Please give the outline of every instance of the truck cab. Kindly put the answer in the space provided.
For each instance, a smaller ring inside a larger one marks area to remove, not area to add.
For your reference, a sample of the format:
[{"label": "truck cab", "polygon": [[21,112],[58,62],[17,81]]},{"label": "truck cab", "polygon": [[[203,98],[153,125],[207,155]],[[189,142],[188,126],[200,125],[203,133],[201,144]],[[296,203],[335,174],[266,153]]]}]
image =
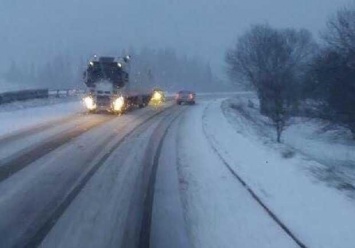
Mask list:
[{"label": "truck cab", "polygon": [[84,82],[88,89],[88,95],[84,98],[84,102],[89,112],[106,111],[116,113],[122,113],[129,107],[133,105],[137,105],[141,107],[146,105],[145,102],[149,102],[150,98],[150,94],[134,93],[130,90],[129,74],[130,64],[130,56],[123,57],[125,58],[103,57],[96,57],[89,61],[86,71],[84,73]]}]

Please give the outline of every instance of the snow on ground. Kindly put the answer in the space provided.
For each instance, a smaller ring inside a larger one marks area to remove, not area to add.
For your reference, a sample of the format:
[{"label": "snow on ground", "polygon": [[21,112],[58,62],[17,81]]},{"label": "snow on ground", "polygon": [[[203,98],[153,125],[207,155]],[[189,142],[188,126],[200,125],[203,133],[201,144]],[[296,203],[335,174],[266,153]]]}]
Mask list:
[{"label": "snow on ground", "polygon": [[23,129],[29,128],[33,126],[46,123],[46,122],[58,120],[75,114],[84,112],[85,110],[83,105],[78,100],[73,102],[69,102],[46,106],[26,108],[14,111],[0,112],[0,137],[4,136],[16,131]]},{"label": "snow on ground", "polygon": [[[191,107],[179,124],[180,127],[177,146],[179,179],[183,204],[185,211],[185,219],[189,237],[193,247],[215,248],[220,247],[226,248],[231,247],[263,248],[264,247],[281,248],[298,247],[265,212],[252,198],[246,189],[235,179],[212,149],[203,133],[202,116],[207,102],[200,102],[195,106]],[[220,116],[212,124],[219,127]],[[212,118],[218,117],[214,113],[210,113]],[[220,109],[218,115],[222,115]],[[228,126],[226,131],[231,130]]]},{"label": "snow on ground", "polygon": [[190,248],[191,246],[186,232],[187,226],[184,220],[184,216],[179,189],[178,173],[176,163],[177,159],[176,142],[178,127],[178,121],[175,121],[167,135],[164,141],[161,154],[159,160],[159,164],[157,171],[155,186],[154,200],[151,229],[150,243],[150,247],[159,248],[182,248]]},{"label": "snow on ground", "polygon": [[[355,243],[355,209],[354,202],[336,189],[329,187],[315,179],[306,168],[323,166],[317,162],[297,152],[291,156],[286,156],[279,151],[286,148],[282,145],[276,145],[260,137],[250,129],[253,123],[245,121],[245,117],[226,118],[221,107],[222,101],[216,101],[207,107],[204,114],[204,128],[209,140],[218,150],[220,154],[230,165],[246,182],[264,202],[290,229],[296,236],[309,247],[316,248],[334,247],[353,248]],[[218,182],[211,181],[212,185],[220,186],[225,183],[223,178]],[[217,201],[225,201],[229,198],[225,196]],[[250,210],[244,208],[244,214],[248,214]],[[257,232],[266,227],[258,226]],[[211,205],[217,200],[211,197]],[[249,247],[247,244],[242,247]],[[239,120],[244,119],[244,123]],[[215,171],[215,176],[219,175]],[[205,165],[208,165],[208,160]]]},{"label": "snow on ground", "polygon": [[[138,231],[136,224],[141,217],[143,196],[141,199],[142,178],[146,178],[143,174],[146,161],[145,151],[150,144],[150,138],[157,127],[163,116],[160,116],[155,123],[149,126],[143,126],[131,136],[127,137],[123,143],[102,163],[97,171],[74,200],[50,232],[40,247],[83,247],[87,248],[92,247],[136,247],[134,246],[125,246],[125,239],[129,239],[133,232],[132,230]],[[87,163],[80,163],[80,165],[90,168],[99,162],[102,158],[123,137],[123,135],[133,128],[136,123],[131,127],[128,123],[134,123],[137,117],[136,115],[125,115],[120,118],[113,119],[110,126],[106,126],[102,126],[95,130],[96,134],[94,136],[92,131],[81,137],[82,141],[87,136],[94,138],[90,143],[92,147],[98,146],[95,140],[105,141],[108,136],[114,137],[100,152],[100,156],[96,156],[93,160]],[[106,130],[110,127],[111,131]]]},{"label": "snow on ground", "polygon": [[[314,175],[328,184],[342,190],[346,190],[349,195],[355,197],[355,152],[354,154],[355,141],[351,139],[351,134],[347,129],[327,122],[323,120],[297,117],[291,119],[291,125],[283,132],[283,143],[289,146],[288,148],[280,147],[285,156],[291,156],[294,151],[301,153],[307,157],[320,163],[321,166],[310,168]],[[268,119],[260,115],[256,103],[254,108],[248,107],[248,100],[251,99],[255,102],[253,98],[249,98],[238,97],[240,98],[230,99],[224,103],[224,111],[229,119],[236,122],[252,135],[259,134],[258,139],[263,139],[264,142],[272,143],[275,136],[275,132]]]},{"label": "snow on ground", "polygon": [[[348,163],[355,167],[355,153],[353,152],[355,145],[355,141],[346,140],[346,137],[341,137],[339,133],[347,131],[343,130],[334,130],[324,131],[320,130],[325,126],[322,122],[315,120],[309,120],[301,118],[293,119],[293,124],[285,130],[284,137],[284,141],[288,144],[304,152],[308,155],[316,158],[320,160],[328,161],[328,164],[334,163],[335,164],[342,163],[345,165]],[[352,135],[347,134],[349,138]]]},{"label": "snow on ground", "polygon": [[326,131],[320,130],[324,123],[316,120],[310,120],[296,119],[294,124],[287,129],[284,134],[284,139],[285,143],[306,155],[308,157],[317,161],[325,166],[318,168],[314,168],[313,171],[316,176],[328,184],[341,190],[345,190],[348,195],[355,197],[355,154],[354,150],[355,146],[355,142],[348,138],[352,136],[340,127],[335,127],[336,129]]},{"label": "snow on ground", "polygon": [[72,102],[74,101],[78,102],[81,98],[80,96],[70,96],[68,97],[62,97],[60,98],[52,97],[41,99],[34,99],[23,101],[17,101],[0,105],[0,113],[3,112],[7,112],[21,110],[28,108],[39,107],[53,105],[60,104],[68,102]]}]

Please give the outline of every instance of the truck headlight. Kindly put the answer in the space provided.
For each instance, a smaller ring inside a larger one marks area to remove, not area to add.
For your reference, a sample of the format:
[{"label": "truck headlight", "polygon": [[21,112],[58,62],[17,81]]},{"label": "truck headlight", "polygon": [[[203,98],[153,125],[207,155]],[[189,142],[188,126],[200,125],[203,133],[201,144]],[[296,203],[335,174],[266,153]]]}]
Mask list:
[{"label": "truck headlight", "polygon": [[122,96],[118,97],[115,101],[114,99],[113,105],[114,111],[119,112],[123,110],[125,103],[125,101],[123,97]]},{"label": "truck headlight", "polygon": [[83,99],[85,105],[88,110],[92,110],[96,109],[96,105],[93,98],[90,96],[88,96]]}]

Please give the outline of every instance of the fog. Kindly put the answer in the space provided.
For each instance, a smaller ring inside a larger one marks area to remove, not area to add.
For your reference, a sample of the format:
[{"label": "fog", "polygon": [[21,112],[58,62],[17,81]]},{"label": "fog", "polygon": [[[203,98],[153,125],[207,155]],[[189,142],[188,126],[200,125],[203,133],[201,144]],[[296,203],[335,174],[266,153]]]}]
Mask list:
[{"label": "fog", "polygon": [[123,49],[148,47],[155,49],[173,48],[182,56],[196,57],[212,65],[212,69],[216,74],[221,75],[223,71],[223,61],[225,50],[234,43],[237,37],[241,33],[253,23],[266,23],[278,27],[286,27],[307,28],[317,35],[324,26],[327,17],[333,13],[338,8],[350,1],[343,0],[236,0],[90,0],[0,0],[0,45],[1,49],[0,64],[4,72],[9,66],[13,60],[24,65],[45,63],[59,54],[68,54],[74,57],[85,56],[96,53],[119,53]]}]

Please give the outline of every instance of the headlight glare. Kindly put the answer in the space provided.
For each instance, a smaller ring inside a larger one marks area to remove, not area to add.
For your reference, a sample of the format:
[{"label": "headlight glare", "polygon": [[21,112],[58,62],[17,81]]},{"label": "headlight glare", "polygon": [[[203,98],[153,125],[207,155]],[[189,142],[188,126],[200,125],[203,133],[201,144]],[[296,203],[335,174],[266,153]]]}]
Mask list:
[{"label": "headlight glare", "polygon": [[123,97],[121,96],[117,98],[113,103],[113,105],[114,111],[119,112],[123,110],[125,103],[125,101]]},{"label": "headlight glare", "polygon": [[154,92],[152,98],[152,100],[159,101],[161,101],[163,96],[162,95],[160,92]]},{"label": "headlight glare", "polygon": [[96,109],[96,105],[93,98],[90,96],[88,96],[83,99],[83,100],[87,109],[89,110],[93,110]]}]

